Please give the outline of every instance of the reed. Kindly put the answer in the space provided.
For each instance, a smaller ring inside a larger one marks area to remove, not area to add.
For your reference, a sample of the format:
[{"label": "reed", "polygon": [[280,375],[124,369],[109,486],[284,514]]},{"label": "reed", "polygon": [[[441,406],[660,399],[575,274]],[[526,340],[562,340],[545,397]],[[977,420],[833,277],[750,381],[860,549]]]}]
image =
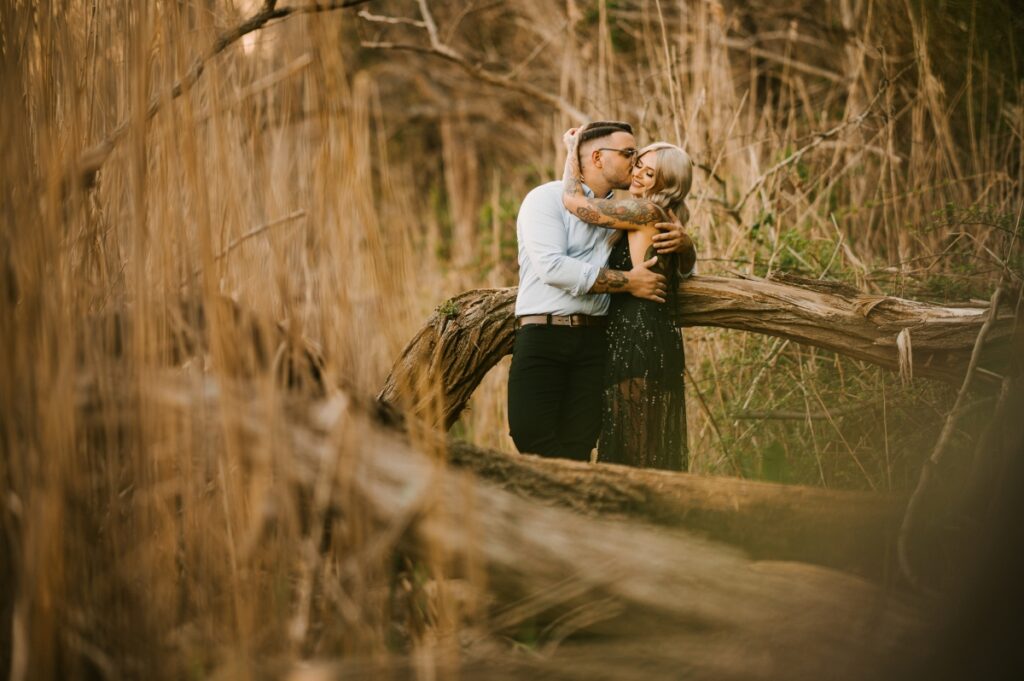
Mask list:
[{"label": "reed", "polygon": [[[343,419],[325,436],[334,448],[314,467],[312,499],[296,493],[290,472],[298,463],[291,425],[325,403],[281,384],[280,368],[292,346],[307,343],[322,353],[329,400],[373,397],[402,347],[434,308],[464,289],[515,284],[515,211],[528,188],[561,172],[560,131],[574,123],[571,113],[435,56],[420,24],[420,9],[429,3],[371,2],[348,10],[295,12],[223,43],[228,31],[263,9],[303,2],[12,1],[0,5],[3,98],[0,131],[2,179],[0,408],[1,576],[4,582],[1,662],[12,678],[257,678],[311,657],[358,657],[382,674],[394,653],[408,653],[419,679],[456,665],[459,636],[486,626],[483,576],[435,546],[405,546],[401,527],[384,528],[349,486],[372,439]],[[926,3],[853,0],[725,3],[709,0],[550,3],[542,0],[472,5],[435,0],[428,4],[441,39],[479,68],[531,84],[591,116],[631,119],[645,141],[664,139],[685,145],[701,167],[689,205],[704,273],[768,274],[780,270],[845,279],[868,290],[925,298],[985,298],[999,278],[1020,284],[1024,113],[1009,3],[960,3],[944,10]],[[782,342],[717,330],[686,331],[693,470],[855,488],[908,490],[954,396],[946,389]],[[479,444],[509,450],[504,400],[507,360],[485,380],[455,432]],[[419,510],[442,524],[473,522],[462,501],[437,497]],[[223,300],[226,296],[281,336],[266,348]],[[412,444],[444,466],[444,440],[411,427]],[[98,172],[80,181],[78,170],[104,140],[114,140]],[[963,436],[965,446],[987,426],[981,404]],[[420,46],[419,52],[380,47],[384,39]],[[770,412],[795,411],[804,419],[772,419]],[[863,401],[862,412],[831,411]]]}]

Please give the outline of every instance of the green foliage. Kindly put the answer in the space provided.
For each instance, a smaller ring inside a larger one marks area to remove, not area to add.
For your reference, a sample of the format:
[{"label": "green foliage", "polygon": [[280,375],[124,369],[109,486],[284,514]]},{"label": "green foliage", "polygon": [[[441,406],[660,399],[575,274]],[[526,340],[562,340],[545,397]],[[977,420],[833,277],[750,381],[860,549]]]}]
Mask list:
[{"label": "green foliage", "polygon": [[[950,386],[922,379],[905,386],[896,373],[820,350],[813,350],[761,336],[724,331],[714,332],[735,337],[734,354],[703,360],[696,375],[703,377],[699,383],[688,386],[691,401],[698,390],[707,404],[722,439],[714,444],[724,455],[715,461],[698,461],[699,471],[789,483],[852,489],[906,490],[915,485],[921,463],[930,451],[956,394]],[[962,420],[958,445],[965,451],[987,425],[983,410],[992,398],[983,394],[974,398],[973,416]],[[691,449],[700,444],[694,439],[701,435],[691,431]],[[719,438],[714,431],[704,431],[704,437]]]},{"label": "green foliage", "polygon": [[436,308],[435,309],[435,313],[440,315],[446,319],[450,320],[456,318],[460,312],[459,308],[453,299],[448,299]]}]

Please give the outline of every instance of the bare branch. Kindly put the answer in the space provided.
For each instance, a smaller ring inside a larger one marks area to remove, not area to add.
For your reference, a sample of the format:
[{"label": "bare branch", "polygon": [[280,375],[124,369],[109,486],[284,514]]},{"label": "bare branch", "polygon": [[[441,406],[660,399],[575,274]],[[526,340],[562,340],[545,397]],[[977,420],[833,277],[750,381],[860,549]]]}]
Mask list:
[{"label": "bare branch", "polygon": [[891,84],[901,76],[910,66],[903,69],[892,78],[884,80],[876,93],[861,113],[826,131],[814,133],[811,142],[797,150],[771,167],[760,176],[756,180],[736,205],[726,210],[732,215],[737,216],[749,198],[772,176],[784,168],[797,162],[808,152],[820,145],[824,142],[837,136],[846,129],[852,127],[859,127],[870,114],[878,100]]},{"label": "bare branch", "polygon": [[953,432],[965,407],[965,398],[971,385],[987,336],[997,320],[1003,289],[1001,284],[992,296],[988,315],[977,336],[963,381],[953,406],[947,417],[939,437],[929,458],[924,462],[916,488],[908,503],[900,529],[897,544],[897,551],[901,571],[911,584],[920,588],[921,583],[910,560],[908,543],[915,524],[922,499],[930,483],[933,469],[938,465],[947,449]]},{"label": "bare branch", "polygon": [[793,420],[797,421],[814,420],[830,420],[836,417],[858,414],[862,414],[869,410],[873,411],[881,408],[880,401],[872,401],[841,407],[833,408],[826,412],[817,412],[794,410],[769,410],[765,411],[751,410],[739,410],[728,414],[731,418],[743,420]]},{"label": "bare branch", "polygon": [[794,152],[774,165],[758,177],[741,199],[730,211],[737,214],[743,207],[748,199],[772,176],[781,170],[797,162],[807,153],[825,141],[834,137],[847,128],[859,126],[871,112],[873,106],[885,89],[883,86],[860,114],[826,131],[814,133],[812,141]]},{"label": "bare branch", "polygon": [[[985,309],[939,306],[892,297],[869,296],[832,282],[794,279],[786,283],[774,280],[695,276],[680,285],[676,313],[677,325],[728,328],[770,335],[821,348],[895,370],[900,366],[895,337],[906,327],[915,330],[915,373],[923,378],[960,382],[979,331],[986,317]],[[423,413],[436,406],[433,393],[419,397],[416,386],[442,386],[444,411],[439,416],[445,427],[451,427],[483,377],[513,346],[515,288],[470,291],[454,297],[444,309],[455,310],[454,315],[438,313],[414,337],[397,360],[379,399],[404,412]],[[1013,350],[1013,318],[1000,310],[986,350],[991,361],[1003,361]],[[976,362],[972,372],[981,380]]]},{"label": "bare branch", "polygon": [[[371,0],[339,0],[332,2],[276,8],[276,0],[267,0],[260,10],[235,26],[219,34],[205,54],[196,60],[186,75],[171,87],[168,100],[176,99],[198,81],[205,69],[207,62],[246,35],[263,28],[270,22],[293,15],[319,13],[349,8],[364,4]],[[105,139],[83,152],[76,162],[72,176],[66,179],[75,182],[79,187],[86,188],[93,184],[95,175],[106,161],[119,141],[123,138],[130,128],[132,116],[128,115]],[[148,122],[159,112],[165,100],[158,95],[151,100],[144,118]]]},{"label": "bare branch", "polygon": [[797,60],[787,55],[780,55],[768,50],[753,46],[751,40],[744,40],[726,37],[722,39],[722,43],[728,48],[738,50],[750,55],[772,61],[790,69],[822,78],[841,85],[847,83],[847,78],[841,74],[806,63]]},{"label": "bare branch", "polygon": [[[252,229],[234,240],[221,252],[214,257],[215,262],[223,259],[240,246],[247,241],[259,235],[276,226],[287,223],[306,216],[306,211],[301,209],[289,214],[271,221]],[[202,271],[202,267],[197,267],[191,275],[196,278]],[[187,281],[182,283],[182,287],[186,285]]]},{"label": "bare branch", "polygon": [[417,20],[404,17],[391,17],[371,14],[369,11],[363,10],[358,13],[358,17],[369,22],[376,23],[381,23],[395,25],[408,25],[420,28],[426,28],[426,24],[422,21]]},{"label": "bare branch", "polygon": [[588,116],[562,97],[550,93],[529,83],[521,82],[513,79],[517,69],[506,75],[495,74],[470,61],[463,55],[441,40],[437,27],[426,0],[418,0],[424,27],[429,43],[429,47],[384,41],[362,42],[361,46],[370,49],[410,51],[435,55],[455,64],[473,78],[495,86],[523,94],[532,99],[541,101],[564,113],[576,123],[580,124],[589,120]]}]

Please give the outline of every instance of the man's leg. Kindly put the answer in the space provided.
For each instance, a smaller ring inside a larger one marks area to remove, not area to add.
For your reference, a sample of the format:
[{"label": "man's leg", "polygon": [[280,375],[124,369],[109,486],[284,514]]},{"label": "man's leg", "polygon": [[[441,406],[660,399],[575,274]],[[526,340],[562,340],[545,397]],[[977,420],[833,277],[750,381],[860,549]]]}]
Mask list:
[{"label": "man's leg", "polygon": [[562,457],[568,456],[559,438],[563,426],[560,422],[572,354],[572,336],[565,331],[575,332],[580,330],[540,325],[528,325],[517,330],[508,384],[508,413],[510,434],[519,452]]},{"label": "man's leg", "polygon": [[591,451],[596,444],[601,430],[602,398],[607,343],[604,328],[589,327],[577,330],[578,344],[566,377],[567,381],[559,421],[559,440],[565,457],[589,462]]}]

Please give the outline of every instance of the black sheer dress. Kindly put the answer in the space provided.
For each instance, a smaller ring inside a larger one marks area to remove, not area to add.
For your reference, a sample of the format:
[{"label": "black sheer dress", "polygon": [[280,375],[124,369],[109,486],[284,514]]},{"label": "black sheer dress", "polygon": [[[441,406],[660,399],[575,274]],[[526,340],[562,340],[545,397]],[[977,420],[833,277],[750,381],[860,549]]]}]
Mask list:
[{"label": "black sheer dress", "polygon": [[[602,427],[598,449],[599,461],[660,469],[685,470],[688,465],[687,436],[684,391],[684,353],[681,334],[674,324],[670,312],[675,303],[679,279],[674,260],[661,256],[669,270],[667,302],[663,304],[637,298],[627,294],[612,295],[607,328],[608,350],[605,372]],[[609,257],[608,268],[627,271],[632,268],[627,236],[622,235]]]}]

